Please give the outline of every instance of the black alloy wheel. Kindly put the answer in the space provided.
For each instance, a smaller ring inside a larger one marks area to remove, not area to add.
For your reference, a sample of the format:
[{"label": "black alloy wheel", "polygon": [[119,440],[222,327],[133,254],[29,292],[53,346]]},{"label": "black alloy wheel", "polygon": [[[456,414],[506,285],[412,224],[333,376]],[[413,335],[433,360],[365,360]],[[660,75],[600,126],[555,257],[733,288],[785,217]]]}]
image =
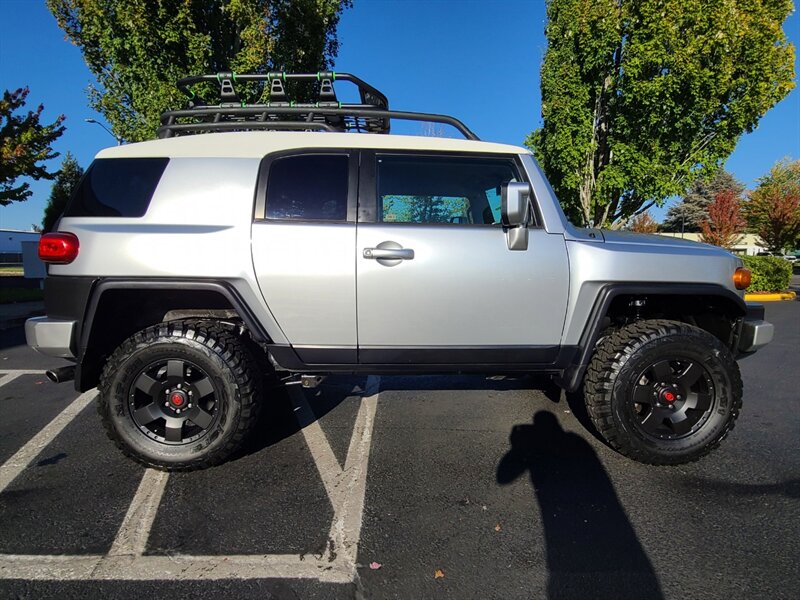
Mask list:
[{"label": "black alloy wheel", "polygon": [[701,428],[710,415],[715,403],[715,390],[711,374],[698,362],[687,359],[662,359],[645,368],[634,384],[631,396],[639,427],[644,433],[658,439],[675,439],[692,434]]},{"label": "black alloy wheel", "polygon": [[209,431],[218,415],[218,396],[210,377],[198,366],[190,361],[182,359],[162,359],[146,366],[136,378],[130,390],[128,406],[132,419],[144,434],[159,442],[169,444],[184,444],[196,441]]}]

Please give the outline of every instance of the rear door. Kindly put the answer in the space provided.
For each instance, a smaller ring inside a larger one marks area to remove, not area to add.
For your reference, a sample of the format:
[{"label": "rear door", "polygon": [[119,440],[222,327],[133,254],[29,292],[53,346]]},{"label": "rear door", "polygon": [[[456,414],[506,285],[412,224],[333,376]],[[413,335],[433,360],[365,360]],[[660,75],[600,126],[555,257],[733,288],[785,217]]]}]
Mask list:
[{"label": "rear door", "polygon": [[252,233],[252,253],[257,279],[267,305],[300,359],[309,364],[352,363],[357,361],[355,262],[357,172],[357,155],[346,150],[299,150],[266,157],[261,165]]},{"label": "rear door", "polygon": [[505,183],[524,180],[524,171],[515,156],[414,153],[364,153],[362,157],[359,221],[357,233],[357,277],[359,362],[371,364],[475,364],[550,363],[557,357],[567,302],[568,280],[567,253],[563,236],[549,234],[535,222],[531,224],[527,250],[510,250],[500,216],[500,187]]}]

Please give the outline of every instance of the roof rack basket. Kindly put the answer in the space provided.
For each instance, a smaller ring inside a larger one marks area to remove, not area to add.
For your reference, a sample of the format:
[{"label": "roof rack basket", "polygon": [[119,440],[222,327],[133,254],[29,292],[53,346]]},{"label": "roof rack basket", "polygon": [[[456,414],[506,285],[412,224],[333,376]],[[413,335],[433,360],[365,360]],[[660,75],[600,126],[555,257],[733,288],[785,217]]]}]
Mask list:
[{"label": "roof rack basket", "polygon": [[[389,110],[386,95],[352,74],[325,71],[312,74],[291,74],[282,72],[261,74],[240,74],[229,72],[188,77],[177,81],[177,87],[189,98],[188,109],[167,111],[162,114],[158,137],[165,138],[191,134],[230,131],[272,130],[359,132],[389,134],[391,119],[438,123],[452,126],[468,139],[477,140],[477,136],[459,120],[447,115],[396,111]],[[240,85],[260,85],[262,94],[269,89],[269,102],[249,104],[241,100],[236,88]],[[337,81],[350,82],[357,87],[361,103],[343,103],[338,101],[333,83]],[[216,83],[219,87],[219,105],[207,105],[191,87],[201,84]],[[316,97],[315,102],[297,102],[289,98],[289,88],[293,85],[300,85],[312,90]]]}]

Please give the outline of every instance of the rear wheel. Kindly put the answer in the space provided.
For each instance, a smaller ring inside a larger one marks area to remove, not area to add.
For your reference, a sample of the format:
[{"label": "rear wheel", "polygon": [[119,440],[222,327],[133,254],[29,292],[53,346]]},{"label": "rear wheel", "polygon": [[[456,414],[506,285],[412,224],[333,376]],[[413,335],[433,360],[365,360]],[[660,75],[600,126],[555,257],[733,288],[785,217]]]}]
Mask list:
[{"label": "rear wheel", "polygon": [[229,327],[210,321],[178,321],[158,325],[139,332],[127,340],[115,351],[106,364],[99,386],[100,393],[98,409],[109,436],[125,454],[146,465],[166,470],[189,470],[207,467],[224,461],[239,449],[256,423],[262,387],[253,356]]},{"label": "rear wheel", "polygon": [[646,320],[629,325],[614,332],[599,343],[586,374],[585,385],[587,408],[595,426],[609,444],[623,454],[641,462],[652,464],[681,464],[699,459],[717,446],[733,428],[742,404],[742,383],[738,367],[730,351],[714,336],[703,330],[685,323],[665,320]]}]

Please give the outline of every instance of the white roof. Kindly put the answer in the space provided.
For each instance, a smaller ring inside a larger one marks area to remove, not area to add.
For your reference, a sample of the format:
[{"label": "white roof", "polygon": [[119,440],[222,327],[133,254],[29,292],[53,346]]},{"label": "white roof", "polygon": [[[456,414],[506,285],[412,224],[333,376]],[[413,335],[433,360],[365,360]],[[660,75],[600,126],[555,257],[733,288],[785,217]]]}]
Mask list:
[{"label": "white roof", "polygon": [[96,158],[176,157],[205,157],[260,158],[269,153],[297,148],[356,148],[446,151],[516,154],[531,153],[526,148],[510,145],[468,140],[422,136],[346,133],[249,131],[199,134],[128,144],[104,149],[97,154]]}]

